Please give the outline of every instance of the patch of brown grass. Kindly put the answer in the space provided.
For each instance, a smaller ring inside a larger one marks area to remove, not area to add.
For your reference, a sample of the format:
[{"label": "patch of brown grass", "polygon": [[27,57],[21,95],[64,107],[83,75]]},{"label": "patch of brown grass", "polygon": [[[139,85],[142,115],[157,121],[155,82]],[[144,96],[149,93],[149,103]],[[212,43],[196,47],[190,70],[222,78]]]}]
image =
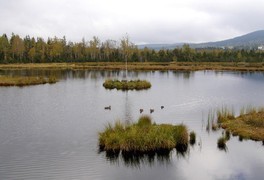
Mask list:
[{"label": "patch of brown grass", "polygon": [[56,83],[57,81],[58,80],[54,77],[22,77],[23,76],[18,77],[4,76],[0,76],[0,86],[25,86],[34,85],[50,83]]},{"label": "patch of brown grass", "polygon": [[264,111],[262,110],[258,111],[253,111],[246,114],[243,114],[235,118],[227,119],[223,122],[221,124],[222,127],[231,131],[234,135],[238,135],[244,138],[245,139],[250,139],[260,141],[264,141]]},{"label": "patch of brown grass", "polygon": [[[223,62],[128,62],[128,70],[182,70],[186,71],[209,70],[217,70],[238,71],[264,71],[264,67],[262,63],[245,63]],[[76,70],[80,69],[95,70],[125,70],[125,62],[86,62],[84,63],[39,63],[17,64],[0,64],[0,69],[71,69]]]}]

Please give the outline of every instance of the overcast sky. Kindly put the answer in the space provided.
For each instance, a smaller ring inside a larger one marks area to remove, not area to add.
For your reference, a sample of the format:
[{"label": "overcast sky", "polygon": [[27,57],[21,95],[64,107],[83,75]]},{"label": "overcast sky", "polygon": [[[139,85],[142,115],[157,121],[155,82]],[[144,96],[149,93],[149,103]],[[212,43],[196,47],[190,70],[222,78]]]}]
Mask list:
[{"label": "overcast sky", "polygon": [[46,38],[55,36],[59,37],[66,36],[67,40],[76,41],[80,41],[83,37],[88,40],[97,35],[102,41],[109,39],[119,40],[127,33],[133,43],[164,43],[187,42],[200,42],[220,40],[230,38],[257,30],[264,29],[264,0],[154,0],[0,0],[0,34],[6,33],[10,36],[12,32],[21,36],[29,35],[34,37],[39,36]]}]

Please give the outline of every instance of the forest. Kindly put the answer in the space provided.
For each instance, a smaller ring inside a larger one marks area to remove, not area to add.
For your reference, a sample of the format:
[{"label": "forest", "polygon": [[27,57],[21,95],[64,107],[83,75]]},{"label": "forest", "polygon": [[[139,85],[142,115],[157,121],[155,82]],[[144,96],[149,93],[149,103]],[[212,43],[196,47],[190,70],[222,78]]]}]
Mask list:
[{"label": "forest", "polygon": [[140,49],[134,44],[132,43],[127,35],[122,38],[118,41],[109,39],[102,42],[98,37],[94,36],[92,39],[87,41],[83,38],[81,42],[77,42],[67,41],[65,36],[61,38],[56,37],[45,40],[41,37],[31,37],[28,35],[23,38],[13,32],[10,38],[4,33],[0,38],[0,63],[4,64],[13,63],[41,63],[64,62],[120,62],[126,60],[130,62],[207,62],[264,62],[264,51],[258,50],[232,49],[213,48],[197,49],[192,49],[187,43],[180,48],[155,50],[146,48]]}]

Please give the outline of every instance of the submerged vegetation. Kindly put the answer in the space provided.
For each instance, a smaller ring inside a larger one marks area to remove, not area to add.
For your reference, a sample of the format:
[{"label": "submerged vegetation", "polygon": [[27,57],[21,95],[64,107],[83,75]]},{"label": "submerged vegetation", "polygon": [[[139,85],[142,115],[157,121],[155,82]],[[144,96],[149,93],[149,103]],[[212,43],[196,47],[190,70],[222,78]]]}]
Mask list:
[{"label": "submerged vegetation", "polygon": [[230,132],[231,131],[227,130],[221,134],[223,135],[223,136],[219,138],[218,137],[217,146],[220,150],[226,150],[227,149],[226,142],[230,140]]},{"label": "submerged vegetation", "polygon": [[[218,112],[218,122],[220,123],[221,127],[227,130],[227,131],[231,131],[233,135],[239,135],[240,139],[250,139],[260,141],[264,141],[264,109],[257,109],[251,107],[246,109],[244,108],[240,111],[240,115],[236,117],[235,117],[233,112],[225,108]],[[228,134],[225,135],[228,137]]]},{"label": "submerged vegetation", "polygon": [[55,83],[57,82],[57,78],[52,76],[48,77],[27,77],[21,76],[17,77],[7,76],[0,76],[0,86],[23,86],[34,85],[50,83],[50,84]]},{"label": "submerged vegetation", "polygon": [[99,145],[101,150],[109,152],[117,152],[122,151],[122,153],[145,153],[169,151],[175,148],[181,151],[187,150],[188,144],[188,132],[186,126],[182,125],[176,125],[162,124],[158,125],[152,122],[151,118],[148,116],[143,116],[139,118],[137,123],[127,125],[117,121],[114,125],[110,124],[107,125],[104,131],[99,133]]},{"label": "submerged vegetation", "polygon": [[224,137],[220,137],[217,142],[218,148],[221,149],[226,149],[226,138]]},{"label": "submerged vegetation", "polygon": [[116,80],[106,80],[103,84],[103,85],[106,89],[110,89],[125,90],[134,90],[134,89],[138,90],[149,89],[151,86],[150,82],[149,82],[145,80],[129,80],[131,81],[123,80],[122,81]]},{"label": "submerged vegetation", "polygon": [[193,145],[196,143],[196,135],[194,131],[191,131],[190,134],[190,144]]}]

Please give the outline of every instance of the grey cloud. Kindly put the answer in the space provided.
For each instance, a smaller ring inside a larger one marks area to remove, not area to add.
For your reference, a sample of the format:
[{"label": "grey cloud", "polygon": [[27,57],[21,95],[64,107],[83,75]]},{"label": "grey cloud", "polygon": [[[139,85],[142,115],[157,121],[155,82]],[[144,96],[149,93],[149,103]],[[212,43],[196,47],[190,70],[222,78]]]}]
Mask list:
[{"label": "grey cloud", "polygon": [[0,0],[0,19],[1,23],[0,28],[0,33],[6,33],[10,35],[13,32],[23,36],[28,34],[32,36],[40,36],[44,38],[56,36],[62,37],[64,34],[70,41],[80,41],[82,37],[89,39],[93,36],[98,36],[101,40],[112,39],[118,40],[127,33],[130,35],[132,41],[138,43],[142,42],[149,43],[199,42],[212,41],[229,38],[256,30],[263,29],[262,17],[264,16],[264,11],[262,11],[264,4],[261,0],[229,0],[215,1],[203,0],[197,1],[193,0],[177,1],[169,0],[137,1],[123,1],[115,0],[111,1],[101,0],[96,1],[88,0],[77,0],[73,1],[69,0]]}]

